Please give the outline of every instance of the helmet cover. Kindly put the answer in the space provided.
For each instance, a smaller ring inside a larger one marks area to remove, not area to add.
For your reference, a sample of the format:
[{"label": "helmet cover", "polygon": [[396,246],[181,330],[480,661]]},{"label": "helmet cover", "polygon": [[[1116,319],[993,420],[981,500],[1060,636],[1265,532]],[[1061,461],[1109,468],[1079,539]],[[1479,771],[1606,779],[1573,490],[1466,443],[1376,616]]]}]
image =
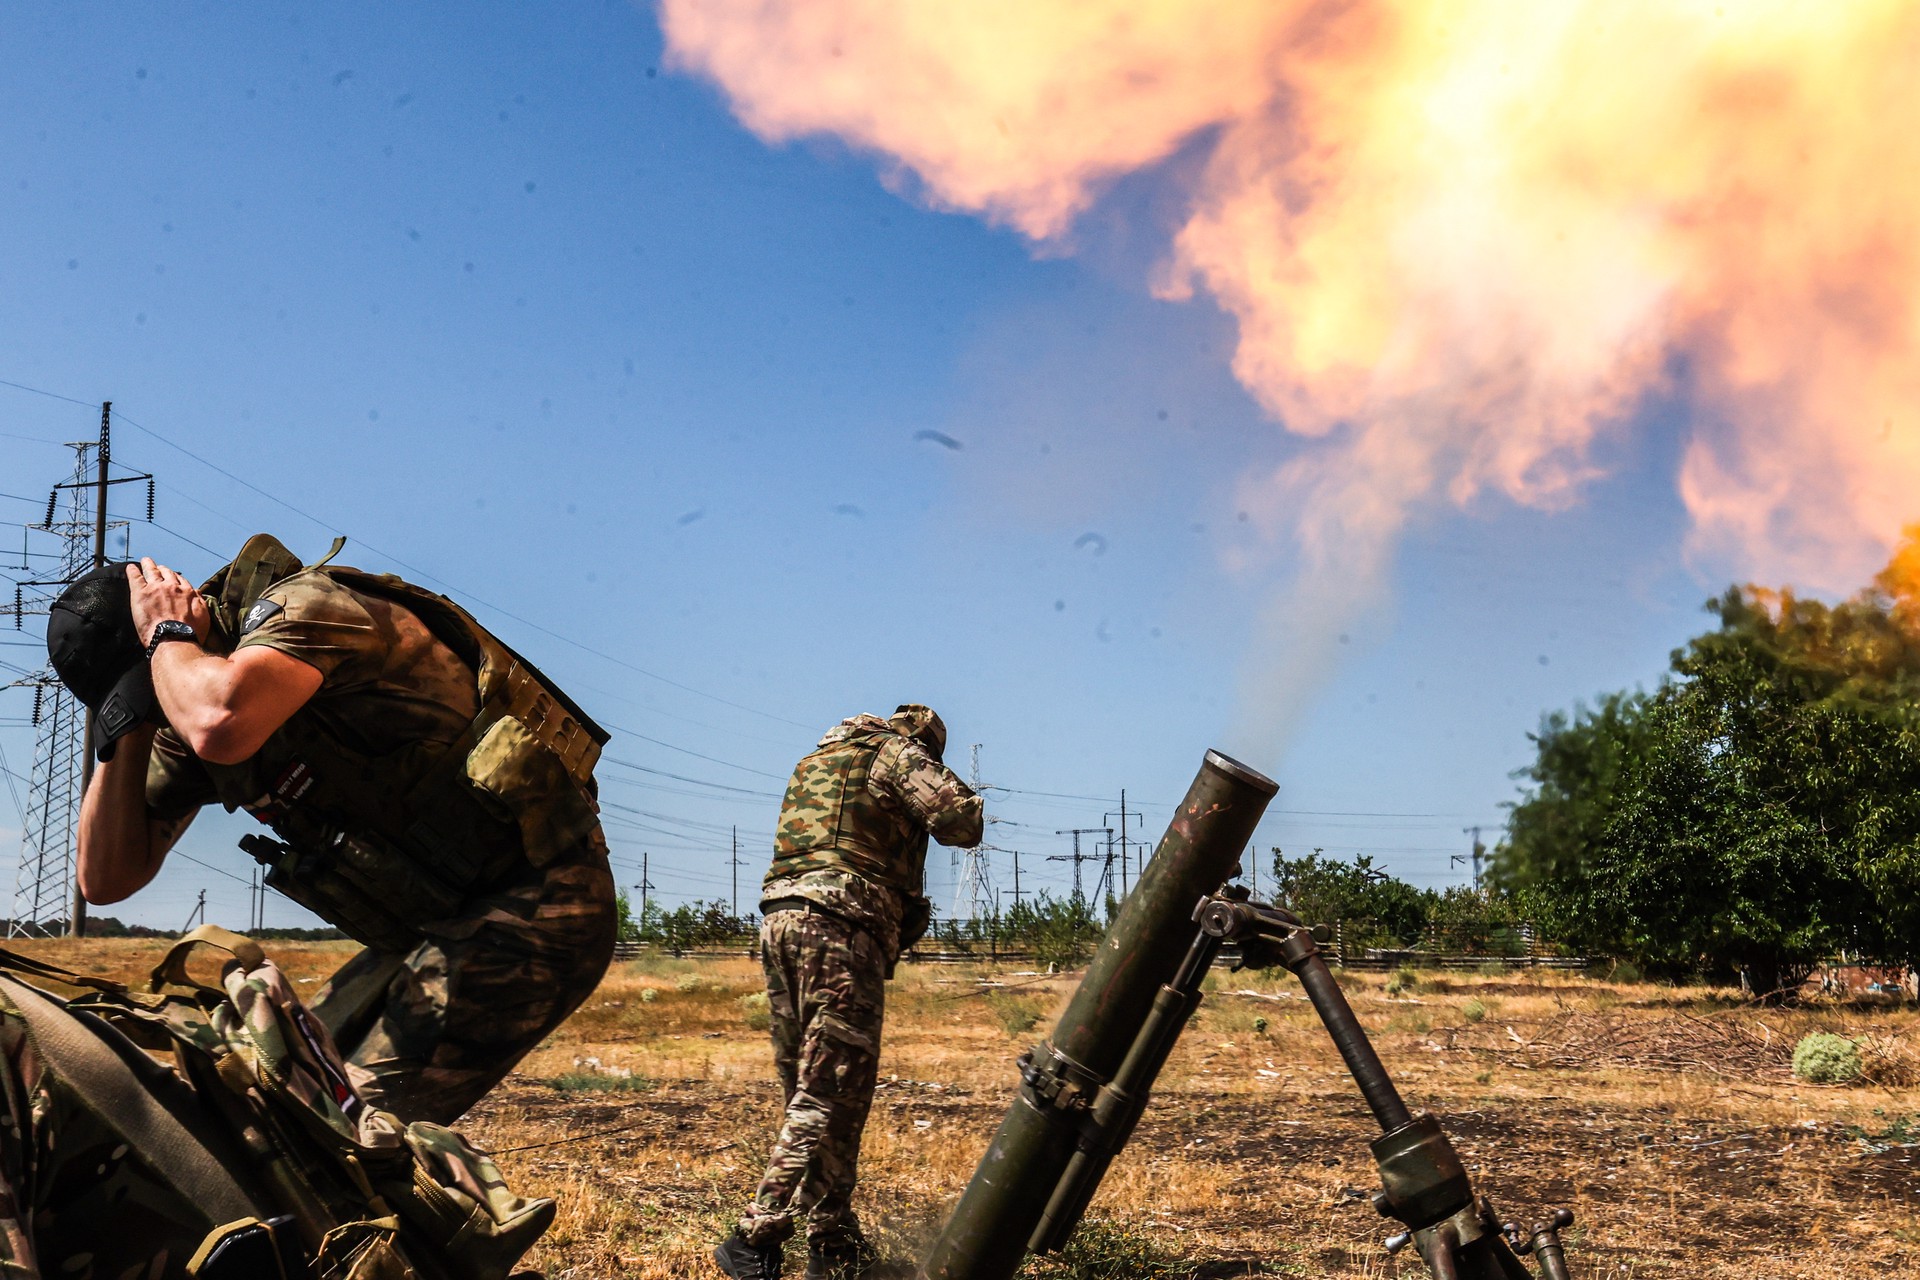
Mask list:
[{"label": "helmet cover", "polygon": [[939,715],[929,707],[922,704],[901,704],[888,719],[888,724],[896,732],[919,741],[935,760],[942,760],[947,739],[947,730]]}]

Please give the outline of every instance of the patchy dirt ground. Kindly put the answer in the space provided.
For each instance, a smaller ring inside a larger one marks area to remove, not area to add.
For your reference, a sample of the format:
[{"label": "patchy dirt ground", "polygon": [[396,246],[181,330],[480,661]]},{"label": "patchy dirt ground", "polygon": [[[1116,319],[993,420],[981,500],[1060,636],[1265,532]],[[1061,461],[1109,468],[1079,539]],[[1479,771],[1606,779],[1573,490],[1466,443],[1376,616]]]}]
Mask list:
[{"label": "patchy dirt ground", "polygon": [[[1438,1111],[1482,1190],[1516,1219],[1564,1203],[1580,1218],[1568,1238],[1575,1275],[1590,1280],[1920,1277],[1920,1013],[1867,1005],[1754,1010],[1708,990],[1509,974],[1437,977],[1390,997],[1379,975],[1347,978],[1349,995],[1410,1102]],[[777,1118],[755,964],[658,960],[619,966],[588,1005],[462,1125],[524,1190],[560,1197],[562,1214],[534,1261],[555,1278],[717,1276],[704,1256],[752,1189]],[[1423,1269],[1380,1248],[1388,1226],[1365,1201],[1377,1181],[1365,1144],[1375,1132],[1337,1058],[1290,978],[1219,974],[1136,1136],[1096,1200],[1085,1238],[1097,1244],[1035,1274],[1084,1278],[1146,1274],[1413,1277]],[[915,1256],[967,1179],[1012,1094],[1014,1055],[1047,1030],[1074,979],[941,968],[910,969],[892,986],[884,1080],[869,1131],[859,1208],[896,1259]],[[1873,1080],[1843,1088],[1805,1085],[1786,1070],[1793,1043],[1811,1029],[1835,1030],[1866,1042]],[[158,955],[153,944],[48,944],[43,954],[131,975]],[[346,956],[338,945],[274,948],[295,979],[310,985]]]}]

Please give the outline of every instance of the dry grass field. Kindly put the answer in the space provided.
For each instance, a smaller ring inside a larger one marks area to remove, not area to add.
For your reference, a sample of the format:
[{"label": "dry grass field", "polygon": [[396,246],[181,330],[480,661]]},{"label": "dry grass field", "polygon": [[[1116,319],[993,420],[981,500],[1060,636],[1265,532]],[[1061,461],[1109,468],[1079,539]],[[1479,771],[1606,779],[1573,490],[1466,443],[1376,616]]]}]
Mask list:
[{"label": "dry grass field", "polygon": [[[1520,972],[1422,975],[1416,986],[1389,994],[1385,974],[1345,978],[1349,995],[1410,1102],[1439,1112],[1482,1189],[1512,1218],[1564,1203],[1580,1218],[1568,1239],[1576,1276],[1592,1280],[1920,1277],[1920,1012],[1861,1004],[1755,1009],[1711,990]],[[553,1278],[716,1276],[705,1256],[753,1185],[777,1119],[756,964],[741,960],[649,960],[617,966],[592,1000],[461,1126],[523,1190],[560,1198],[559,1220],[533,1261]],[[1390,1259],[1378,1243],[1388,1230],[1364,1199],[1377,1182],[1366,1148],[1371,1121],[1290,977],[1216,972],[1206,1004],[1175,1055],[1132,1145],[1112,1170],[1074,1251],[1028,1269],[1031,1276],[1421,1276],[1417,1259]],[[892,986],[882,1085],[867,1139],[859,1209],[893,1258],[911,1259],[970,1175],[1011,1094],[1014,1055],[1046,1030],[1076,979],[927,966],[907,968]],[[1793,1044],[1811,1029],[1835,1030],[1865,1041],[1871,1079],[1845,1088],[1803,1084],[1787,1068]],[[161,948],[151,943],[42,943],[31,948],[49,959],[127,975],[149,966]],[[345,956],[340,945],[280,944],[271,950],[307,989]]]}]

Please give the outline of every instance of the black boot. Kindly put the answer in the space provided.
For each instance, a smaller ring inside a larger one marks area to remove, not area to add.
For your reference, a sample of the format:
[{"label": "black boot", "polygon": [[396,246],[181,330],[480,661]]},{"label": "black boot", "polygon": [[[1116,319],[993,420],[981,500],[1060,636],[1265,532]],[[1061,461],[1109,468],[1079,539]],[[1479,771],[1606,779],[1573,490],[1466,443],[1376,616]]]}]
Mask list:
[{"label": "black boot", "polygon": [[715,1249],[713,1256],[716,1265],[734,1280],[779,1280],[782,1268],[782,1245],[778,1242],[757,1246],[750,1243],[737,1229]]},{"label": "black boot", "polygon": [[804,1280],[863,1280],[878,1261],[878,1254],[860,1232],[856,1229],[826,1237],[811,1237],[808,1243],[808,1262]]}]

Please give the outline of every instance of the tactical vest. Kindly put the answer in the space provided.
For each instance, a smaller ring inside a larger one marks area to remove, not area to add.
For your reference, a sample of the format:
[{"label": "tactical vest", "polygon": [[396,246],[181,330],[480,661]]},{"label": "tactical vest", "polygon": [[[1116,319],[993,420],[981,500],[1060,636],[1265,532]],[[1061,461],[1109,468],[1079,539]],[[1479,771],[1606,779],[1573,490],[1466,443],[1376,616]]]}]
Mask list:
[{"label": "tactical vest", "polygon": [[910,894],[921,893],[929,834],[902,811],[883,806],[868,788],[871,770],[882,746],[899,736],[887,730],[849,736],[814,751],[799,762],[786,790],[767,882],[822,869],[846,869],[872,882]]},{"label": "tactical vest", "polygon": [[423,940],[420,924],[457,916],[473,896],[500,885],[529,864],[537,868],[588,837],[598,824],[591,772],[609,735],[538,671],[451,600],[391,576],[329,565],[341,541],[316,565],[306,566],[269,535],[255,535],[235,560],[205,584],[217,626],[237,641],[242,620],[269,586],[308,568],[349,589],[403,606],[475,673],[479,713],[452,744],[419,742],[377,757],[336,739],[316,719],[297,712],[262,747],[281,768],[264,795],[257,793],[256,767],[204,764],[224,805],[247,809],[274,829],[280,840],[252,834],[241,846],[269,868],[266,882],[370,946],[403,953]]}]

